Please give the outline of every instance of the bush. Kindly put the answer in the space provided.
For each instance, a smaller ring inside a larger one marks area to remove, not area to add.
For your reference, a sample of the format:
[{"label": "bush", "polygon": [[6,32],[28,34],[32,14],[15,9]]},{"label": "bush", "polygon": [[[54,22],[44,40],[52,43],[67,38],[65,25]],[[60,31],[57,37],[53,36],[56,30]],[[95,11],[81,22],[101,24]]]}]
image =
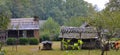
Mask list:
[{"label": "bush", "polygon": [[19,44],[21,45],[25,45],[29,43],[28,38],[24,38],[23,37],[19,38]]},{"label": "bush", "polygon": [[8,38],[7,41],[7,45],[15,45],[16,39],[17,38]]},{"label": "bush", "polygon": [[50,40],[49,35],[48,34],[44,34],[42,35],[41,35],[39,40],[42,41]]},{"label": "bush", "polygon": [[38,45],[39,41],[35,38],[30,38],[29,40],[29,44],[32,45]]},{"label": "bush", "polygon": [[54,41],[59,41],[60,40],[58,36],[59,36],[59,34],[55,34],[53,40]]}]

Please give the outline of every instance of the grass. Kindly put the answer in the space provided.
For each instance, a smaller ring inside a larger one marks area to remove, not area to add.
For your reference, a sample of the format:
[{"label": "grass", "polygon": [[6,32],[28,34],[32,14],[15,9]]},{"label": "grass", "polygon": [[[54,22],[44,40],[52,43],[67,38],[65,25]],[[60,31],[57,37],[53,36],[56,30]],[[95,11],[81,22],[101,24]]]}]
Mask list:
[{"label": "grass", "polygon": [[[67,51],[63,50],[65,51],[60,50],[60,42],[53,42],[53,47],[52,45],[53,50],[46,50],[42,51],[44,50],[39,50],[38,47],[40,45],[42,49],[42,44],[36,45],[19,45],[17,48],[18,48],[16,52],[16,47],[17,46],[4,46],[3,49],[5,49],[6,53],[6,55],[89,55],[89,54],[90,53],[90,55],[96,55],[100,55],[101,51],[99,50],[90,50],[91,51],[89,52],[89,50],[69,50],[70,51],[66,50]],[[120,55],[120,49],[117,53],[115,50],[111,50],[107,52],[107,55]]]}]

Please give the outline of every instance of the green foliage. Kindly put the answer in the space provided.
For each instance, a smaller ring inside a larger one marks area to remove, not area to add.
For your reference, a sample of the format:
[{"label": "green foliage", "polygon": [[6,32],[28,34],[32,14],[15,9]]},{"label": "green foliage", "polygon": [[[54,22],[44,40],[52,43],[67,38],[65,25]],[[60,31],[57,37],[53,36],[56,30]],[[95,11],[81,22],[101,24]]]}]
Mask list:
[{"label": "green foliage", "polygon": [[65,41],[64,37],[62,40],[62,42],[64,47],[63,51],[64,49],[68,49],[68,43],[70,42]]},{"label": "green foliage", "polygon": [[83,41],[82,40],[78,40],[78,44],[82,45],[83,43]]},{"label": "green foliage", "polygon": [[19,39],[19,44],[21,45],[25,45],[29,43],[29,42],[28,38],[22,38],[24,37],[20,38]]},{"label": "green foliage", "polygon": [[73,26],[78,27],[82,25],[86,20],[88,18],[82,17],[75,17],[71,18],[64,23],[65,26]]},{"label": "green foliage", "polygon": [[[59,23],[61,25],[63,25],[64,21],[72,17],[84,16],[88,16],[94,13],[92,12],[95,12],[93,6],[92,8],[91,4],[88,3],[83,0],[8,0],[10,1],[6,0],[1,0],[0,3],[1,6],[0,7],[4,8],[2,9],[7,11],[6,12],[11,14],[12,18],[19,18],[24,17],[22,18],[27,17],[39,16],[41,18],[39,19],[46,20],[49,18],[47,17],[53,17],[53,19]],[[0,10],[1,12],[1,9]]]},{"label": "green foliage", "polygon": [[1,51],[3,44],[4,43],[0,42],[0,51]]},{"label": "green foliage", "polygon": [[7,7],[8,7],[12,14],[13,19],[14,18],[27,17],[31,17],[33,14],[31,8],[30,0],[10,0],[8,1],[4,1],[7,3]]},{"label": "green foliage", "polygon": [[58,23],[54,21],[50,16],[47,21],[46,21],[41,29],[41,33],[42,31],[41,35],[45,37],[45,36],[50,38],[50,40],[52,40],[57,36],[58,36],[60,29],[60,27]]},{"label": "green foliage", "polygon": [[7,13],[6,15],[4,11],[2,12],[0,12],[0,29],[5,30],[7,29],[10,21],[9,15]]},{"label": "green foliage", "polygon": [[58,23],[54,21],[52,17],[49,17],[47,21],[45,22],[43,26],[43,30],[47,30],[51,32],[49,33],[55,33],[59,32],[59,30],[60,28]]},{"label": "green foliage", "polygon": [[39,41],[35,38],[30,38],[29,40],[29,44],[32,45],[38,45],[39,43]]},{"label": "green foliage", "polygon": [[2,48],[4,44],[3,42],[0,42],[0,55],[5,55],[5,50],[3,49]]},{"label": "green foliage", "polygon": [[[0,1],[0,30],[6,30],[10,21],[9,19],[11,14],[10,11],[6,5],[7,5],[6,2]],[[3,2],[3,3],[2,4],[2,2]]]},{"label": "green foliage", "polygon": [[6,51],[2,49],[1,51],[0,49],[0,55],[5,55]]},{"label": "green foliage", "polygon": [[120,38],[111,38],[110,41],[115,41],[120,40]]},{"label": "green foliage", "polygon": [[[35,7],[32,9],[36,12],[34,13],[39,16],[43,19],[48,19],[46,18],[51,17],[61,25],[63,25],[63,22],[68,19],[72,17],[81,16],[89,16],[87,15],[91,14],[91,10],[93,10],[95,9],[91,7],[91,5],[86,2],[82,0],[65,0],[67,1],[59,0],[49,0],[51,1],[47,0],[38,0],[40,1],[37,0],[33,2],[36,2],[34,3],[32,2],[33,5],[35,6],[39,4],[39,7]],[[40,12],[41,13],[38,12],[39,10]]]},{"label": "green foliage", "polygon": [[115,36],[120,29],[119,30],[120,26],[120,23],[119,25],[120,22],[119,23],[120,18],[119,19],[120,15],[120,12],[113,12],[105,11],[100,12],[102,13],[95,14],[97,15],[93,18],[89,20],[93,20],[91,22],[92,25],[96,27],[99,31],[101,31],[105,29],[109,31],[105,34],[107,34],[107,37],[112,38],[110,37],[115,37]]},{"label": "green foliage", "polygon": [[40,34],[40,41],[43,41],[50,40],[49,36],[50,34],[46,32],[43,32],[41,36]]},{"label": "green foliage", "polygon": [[[65,9],[67,14],[65,15],[69,18],[74,17],[78,16],[76,17],[81,16],[85,16],[83,17],[90,15],[88,14],[92,12],[90,10],[89,12],[90,4],[86,2],[83,0],[66,0],[65,6],[67,7]],[[88,8],[88,6],[89,6],[89,7]],[[93,8],[93,10],[94,10],[94,9]]]},{"label": "green foliage", "polygon": [[17,38],[7,38],[7,45],[15,45],[16,39]]},{"label": "green foliage", "polygon": [[6,17],[2,15],[0,15],[0,29],[4,29],[3,30],[7,29],[9,21],[9,18]]},{"label": "green foliage", "polygon": [[109,1],[106,5],[106,9],[104,10],[108,11],[112,11],[112,12],[116,11],[120,11],[120,3],[119,5],[120,1],[118,0],[109,0]]},{"label": "green foliage", "polygon": [[78,40],[78,42],[75,42],[72,44],[69,43],[72,42],[71,39],[65,40],[63,37],[62,41],[63,45],[65,48],[66,51],[67,49],[72,48],[73,50],[77,49],[80,50],[81,46],[83,43],[83,41],[82,40]]},{"label": "green foliage", "polygon": [[109,31],[108,35],[114,37],[115,37],[116,33],[117,34],[119,35],[120,27],[120,21],[119,23],[120,19],[119,16],[120,18],[120,11],[119,13],[120,9],[120,3],[119,5],[120,1],[118,0],[109,0],[109,3],[107,3],[107,6],[106,6],[104,14],[106,15],[103,15],[107,17],[105,17],[107,21],[105,21],[106,26],[105,24],[105,26]]},{"label": "green foliage", "polygon": [[55,34],[53,38],[53,41],[59,41],[60,39],[59,38],[59,34]]}]

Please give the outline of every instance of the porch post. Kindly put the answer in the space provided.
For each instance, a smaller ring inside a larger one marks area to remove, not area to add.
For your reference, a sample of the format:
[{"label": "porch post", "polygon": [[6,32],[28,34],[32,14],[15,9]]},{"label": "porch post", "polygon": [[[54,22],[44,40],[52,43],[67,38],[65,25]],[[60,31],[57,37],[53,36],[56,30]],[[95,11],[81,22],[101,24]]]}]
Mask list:
[{"label": "porch post", "polygon": [[8,37],[8,31],[10,30],[7,30],[6,33],[6,38],[5,41]]},{"label": "porch post", "polygon": [[23,37],[25,37],[26,39],[27,35],[27,30],[23,30]]}]

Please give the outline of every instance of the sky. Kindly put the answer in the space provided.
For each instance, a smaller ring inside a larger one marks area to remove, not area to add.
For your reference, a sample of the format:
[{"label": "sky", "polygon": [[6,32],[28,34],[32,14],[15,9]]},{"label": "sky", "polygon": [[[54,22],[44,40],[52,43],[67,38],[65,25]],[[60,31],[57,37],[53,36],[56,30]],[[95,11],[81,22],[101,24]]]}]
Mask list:
[{"label": "sky", "polygon": [[95,5],[97,5],[98,9],[101,10],[105,8],[105,4],[109,2],[109,0],[84,0],[88,2],[88,3],[92,3],[93,7]]}]

